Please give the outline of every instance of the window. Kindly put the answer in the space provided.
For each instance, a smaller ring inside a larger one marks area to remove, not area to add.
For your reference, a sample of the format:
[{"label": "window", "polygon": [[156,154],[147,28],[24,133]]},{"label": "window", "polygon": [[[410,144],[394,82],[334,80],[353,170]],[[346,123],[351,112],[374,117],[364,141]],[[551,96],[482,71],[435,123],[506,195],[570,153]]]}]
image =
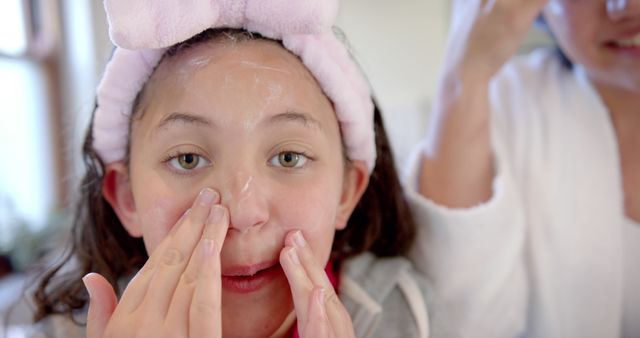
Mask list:
[{"label": "window", "polygon": [[38,231],[45,225],[57,204],[56,159],[62,152],[57,152],[55,148],[55,128],[52,128],[52,107],[49,93],[52,80],[50,76],[53,63],[48,62],[48,55],[42,47],[43,36],[40,29],[39,0],[0,0],[0,252],[10,250],[16,235],[25,231]]},{"label": "window", "polygon": [[27,47],[27,36],[23,2],[22,0],[4,0],[0,2],[0,54],[15,56],[19,56],[25,54]]}]

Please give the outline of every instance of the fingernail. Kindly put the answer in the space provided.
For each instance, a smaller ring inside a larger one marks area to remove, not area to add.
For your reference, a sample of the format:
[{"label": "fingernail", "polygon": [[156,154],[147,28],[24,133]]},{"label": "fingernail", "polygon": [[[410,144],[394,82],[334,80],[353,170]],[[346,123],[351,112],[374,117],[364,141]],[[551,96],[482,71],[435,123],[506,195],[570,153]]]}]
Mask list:
[{"label": "fingernail", "polygon": [[202,241],[204,241],[203,245],[204,251],[205,256],[209,256],[213,255],[214,251],[215,245],[214,241],[211,239],[205,239]]},{"label": "fingernail", "polygon": [[295,248],[290,248],[287,253],[288,254],[291,261],[296,265],[301,265],[299,258],[296,252]]},{"label": "fingernail", "polygon": [[214,205],[211,209],[209,216],[209,222],[212,223],[220,223],[224,215],[225,211],[222,206],[218,205]]},{"label": "fingernail", "polygon": [[88,285],[90,285],[87,282],[88,276],[92,273],[90,273],[86,275],[82,278],[82,281],[89,295],[89,298],[92,299],[93,299],[93,297],[91,289]]},{"label": "fingernail", "polygon": [[302,235],[301,230],[300,232],[299,230],[294,233],[293,238],[295,244],[300,247],[305,247],[306,243]]},{"label": "fingernail", "polygon": [[215,197],[215,193],[212,189],[208,188],[204,188],[200,193],[198,197],[198,203],[202,205],[203,206],[209,206],[213,201]]}]

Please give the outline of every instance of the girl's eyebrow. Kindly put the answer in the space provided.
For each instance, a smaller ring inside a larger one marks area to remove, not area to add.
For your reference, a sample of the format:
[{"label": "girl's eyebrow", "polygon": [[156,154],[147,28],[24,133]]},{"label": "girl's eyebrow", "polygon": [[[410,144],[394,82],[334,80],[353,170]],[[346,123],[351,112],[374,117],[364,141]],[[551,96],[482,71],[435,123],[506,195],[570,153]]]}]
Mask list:
[{"label": "girl's eyebrow", "polygon": [[275,124],[281,122],[296,122],[301,124],[305,127],[310,128],[315,128],[320,131],[322,130],[322,126],[320,122],[309,114],[291,111],[287,111],[287,112],[275,115],[271,117],[267,120],[267,124]]},{"label": "girl's eyebrow", "polygon": [[[278,114],[269,118],[264,122],[268,125],[290,122],[298,123],[307,128],[316,129],[322,132],[322,127],[320,122],[309,114],[291,111],[286,111],[288,112]],[[215,127],[215,123],[205,117],[190,113],[180,112],[174,112],[164,117],[158,124],[155,131],[176,123],[191,124],[207,127]]]},{"label": "girl's eyebrow", "polygon": [[210,127],[214,126],[214,123],[208,119],[204,117],[188,113],[180,112],[175,112],[166,116],[161,120],[156,129],[159,129],[175,123],[180,122],[184,124],[194,124],[203,126]]}]

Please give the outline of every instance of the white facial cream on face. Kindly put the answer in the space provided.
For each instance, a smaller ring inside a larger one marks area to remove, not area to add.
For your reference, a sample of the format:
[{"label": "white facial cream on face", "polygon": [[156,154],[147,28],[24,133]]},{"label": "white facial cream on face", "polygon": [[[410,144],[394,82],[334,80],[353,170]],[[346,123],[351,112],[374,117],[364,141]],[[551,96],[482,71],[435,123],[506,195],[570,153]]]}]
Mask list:
[{"label": "white facial cream on face", "polygon": [[563,0],[550,0],[548,4],[547,5],[548,13],[555,16],[564,16],[566,13],[566,8],[562,1]]},{"label": "white facial cream on face", "polygon": [[252,196],[253,185],[254,177],[241,171],[240,171],[234,175],[226,178],[219,187],[222,198],[223,204],[227,204],[233,201],[238,202],[245,200]]}]

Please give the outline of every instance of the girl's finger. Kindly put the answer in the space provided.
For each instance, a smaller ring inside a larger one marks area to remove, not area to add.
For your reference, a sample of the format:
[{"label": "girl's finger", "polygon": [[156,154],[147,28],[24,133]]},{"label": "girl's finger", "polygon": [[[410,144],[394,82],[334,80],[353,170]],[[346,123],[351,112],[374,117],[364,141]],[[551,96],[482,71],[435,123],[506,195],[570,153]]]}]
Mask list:
[{"label": "girl's finger", "polygon": [[[126,314],[130,314],[136,310],[145,297],[156,266],[157,257],[152,255],[131,280],[125,289],[121,298],[120,303],[116,310],[118,312],[122,312]],[[175,233],[176,229],[180,227],[192,209],[188,209],[176,223],[176,225],[171,229],[170,234]],[[157,252],[163,252],[169,244],[169,239],[165,238],[156,249]]]},{"label": "girl's finger", "polygon": [[[309,303],[308,314],[309,317],[306,325],[302,331],[301,338],[325,338],[334,336],[326,312],[325,304],[324,300],[325,298],[323,289],[320,287],[315,287],[312,292],[312,298]],[[335,337],[341,337],[340,335]]]},{"label": "girl's finger", "polygon": [[182,224],[177,225],[176,231],[165,238],[168,243],[159,250],[155,250],[149,259],[155,262],[153,275],[143,302],[144,310],[152,321],[157,320],[158,322],[165,319],[175,289],[202,234],[205,222],[210,212],[212,204],[217,202],[219,196],[213,189],[205,188],[200,193]]},{"label": "girl's finger", "polygon": [[294,246],[299,257],[303,268],[313,285],[320,287],[324,290],[325,303],[325,307],[330,324],[335,332],[340,332],[340,337],[349,334],[353,331],[351,320],[346,310],[339,299],[324,269],[324,267],[317,263],[317,260],[301,231],[297,230],[288,234],[285,240],[285,244]]},{"label": "girl's finger", "polygon": [[219,206],[215,206],[212,211],[210,221],[205,230],[199,247],[202,251],[202,263],[199,267],[199,271],[197,275],[195,288],[189,310],[189,335],[193,337],[213,337],[218,338],[222,336],[221,305],[221,273],[220,254],[223,242],[228,228],[229,218],[226,208]]},{"label": "girl's finger", "polygon": [[337,302],[331,303],[330,307],[326,305],[327,313],[332,313],[335,315],[332,323],[334,332],[336,337],[340,337],[349,338],[355,337],[355,333],[352,321],[350,315],[342,303],[336,297]]},{"label": "girl's finger", "polygon": [[356,336],[349,316],[344,307],[341,307],[345,311],[341,313],[342,319],[337,325],[328,318],[327,298],[329,297],[325,294],[325,290],[321,287],[315,286],[312,292],[312,297],[309,304],[307,325],[301,330],[303,338],[322,338],[329,337],[352,338]]},{"label": "girl's finger", "polygon": [[227,208],[223,206],[219,205],[212,206],[212,209],[209,218],[202,235],[202,239],[209,239],[213,240],[217,248],[221,249],[225,239],[228,230],[229,224],[229,216]]},{"label": "girl's finger", "polygon": [[[167,322],[189,322],[189,311],[198,278],[205,263],[204,246],[202,239],[198,244],[175,290],[167,316]],[[210,211],[202,238],[209,238],[213,237],[219,248],[222,246],[228,227],[228,219],[224,215],[226,209],[219,205],[214,205]],[[209,234],[213,231],[213,235]]]},{"label": "girl's finger", "polygon": [[117,305],[117,297],[112,287],[104,277],[96,273],[91,273],[82,278],[90,297],[87,321],[87,338],[99,338],[103,336],[107,325]]},{"label": "girl's finger", "polygon": [[[142,302],[147,293],[148,287],[153,275],[158,258],[156,254],[151,256],[126,287],[120,300],[119,305],[116,310],[118,312],[122,312],[126,314],[130,314],[134,312]],[[182,225],[192,209],[185,210],[185,212],[176,223],[176,225],[170,230],[169,235],[173,235]],[[165,251],[169,243],[169,238],[165,238],[154,251],[161,252]]]},{"label": "girl's finger", "polygon": [[298,323],[298,328],[302,331],[303,328],[307,326],[309,305],[312,297],[313,284],[307,275],[301,263],[295,248],[290,246],[287,246],[281,251],[279,260],[287,279],[291,289],[294,306]]},{"label": "girl's finger", "polygon": [[289,233],[285,239],[285,245],[295,247],[300,259],[301,264],[308,275],[313,284],[324,288],[325,290],[329,288],[333,289],[333,287],[325,272],[324,267],[319,264],[314,254],[303,236],[301,231],[296,230]]}]

